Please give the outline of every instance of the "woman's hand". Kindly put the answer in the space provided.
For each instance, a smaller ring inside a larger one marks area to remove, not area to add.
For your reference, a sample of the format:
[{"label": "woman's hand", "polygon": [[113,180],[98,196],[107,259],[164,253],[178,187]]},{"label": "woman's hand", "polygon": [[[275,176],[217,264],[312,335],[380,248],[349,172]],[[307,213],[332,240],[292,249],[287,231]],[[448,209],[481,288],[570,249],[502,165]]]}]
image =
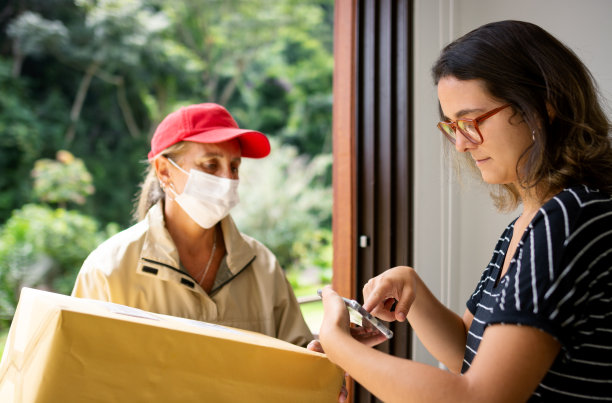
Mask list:
[{"label": "woman's hand", "polygon": [[322,294],[324,309],[324,316],[319,335],[320,342],[318,346],[313,341],[309,347],[311,350],[316,351],[323,346],[347,335],[368,346],[374,346],[386,340],[386,337],[374,327],[364,326],[355,327],[350,325],[350,317],[343,299],[327,285],[323,290]]},{"label": "woman's hand", "polygon": [[[363,307],[377,317],[389,322],[394,320],[403,321],[406,319],[408,312],[416,297],[417,289],[417,275],[413,268],[405,266],[399,266],[388,270],[381,274],[369,280],[365,285],[363,289],[364,301]],[[395,301],[395,308],[392,312],[391,309]]]},{"label": "woman's hand", "polygon": [[[387,340],[387,338],[379,331],[374,328],[358,327],[351,326],[350,329],[351,336],[355,339],[359,341],[363,344],[371,347],[375,346]],[[314,351],[320,353],[325,353],[325,352],[319,340],[313,340],[305,347],[309,350]]]},{"label": "woman's hand", "polygon": [[349,313],[343,300],[336,292],[332,290],[331,286],[327,286],[322,289],[322,298],[324,310],[324,314],[322,323],[319,334],[319,339],[324,348],[327,343],[332,342],[339,337],[350,335],[350,318]]},{"label": "woman's hand", "polygon": [[324,353],[323,347],[322,347],[320,342],[316,338],[308,343],[307,347],[306,347],[308,350],[320,353]]}]

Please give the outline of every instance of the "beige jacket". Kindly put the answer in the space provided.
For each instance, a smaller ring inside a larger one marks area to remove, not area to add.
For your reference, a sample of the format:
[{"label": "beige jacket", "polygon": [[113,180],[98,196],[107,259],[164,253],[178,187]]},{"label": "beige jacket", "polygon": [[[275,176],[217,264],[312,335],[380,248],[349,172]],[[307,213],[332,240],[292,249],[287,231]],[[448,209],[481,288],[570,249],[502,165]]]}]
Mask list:
[{"label": "beige jacket", "polygon": [[303,318],[295,296],[273,253],[256,240],[239,232],[230,216],[223,219],[221,225],[227,252],[210,294],[206,293],[189,274],[180,269],[177,249],[165,227],[161,202],[150,209],[144,220],[108,239],[92,252],[85,261],[78,275],[72,294],[77,297],[97,299],[129,306],[152,312],[208,322],[258,332],[284,340],[303,347],[313,338]]}]

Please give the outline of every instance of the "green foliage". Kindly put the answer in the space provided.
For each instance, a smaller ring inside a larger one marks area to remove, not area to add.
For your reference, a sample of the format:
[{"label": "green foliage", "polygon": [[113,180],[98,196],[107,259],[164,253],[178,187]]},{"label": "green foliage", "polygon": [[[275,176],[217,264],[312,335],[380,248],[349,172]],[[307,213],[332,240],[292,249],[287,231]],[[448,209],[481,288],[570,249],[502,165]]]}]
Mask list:
[{"label": "green foliage", "polygon": [[[100,231],[98,222],[92,217],[62,208],[54,209],[45,205],[27,204],[21,208],[13,211],[12,215],[0,229],[0,329],[4,321],[10,320],[15,309],[21,287],[38,287],[62,293],[70,293],[80,266],[91,250],[107,237],[118,231],[117,225],[108,225],[105,231]],[[34,178],[34,193],[41,201],[61,205],[69,203],[83,204],[86,196],[93,193],[92,178],[81,160],[74,157],[69,151],[61,150],[57,152],[56,160],[42,159],[35,162],[32,174]]]},{"label": "green foliage", "polygon": [[331,235],[329,229],[325,230],[331,219],[331,209],[332,195],[331,188],[325,184],[325,177],[331,165],[331,155],[320,155],[312,159],[305,156],[299,156],[295,147],[289,146],[281,146],[273,139],[271,155],[261,160],[243,160],[240,172],[240,204],[231,212],[241,231],[257,239],[274,251],[282,267],[289,271],[303,271],[311,267],[324,268],[331,268]]},{"label": "green foliage", "polygon": [[0,231],[0,318],[11,319],[21,287],[35,287],[53,290],[62,293],[70,293],[76,275],[86,256],[103,240],[118,229],[114,225],[101,231],[97,222],[92,218],[75,211],[68,211],[62,208],[56,209],[40,205],[28,204],[15,211]]},{"label": "green foliage", "polygon": [[[302,283],[327,284],[331,283],[333,250],[332,239],[332,231],[326,228],[319,228],[312,231],[305,231],[300,233],[298,238],[292,247],[293,253],[296,257],[296,260],[302,268],[297,270],[299,272],[297,281],[299,286]],[[306,277],[308,272],[316,274],[314,278],[310,278]],[[307,278],[300,279],[300,275]]]},{"label": "green foliage", "polygon": [[190,55],[191,64],[200,66],[201,80],[194,83],[193,93],[203,99],[226,105],[239,122],[280,138],[281,142],[295,145],[301,154],[314,155],[331,152],[331,110],[331,97],[333,65],[332,32],[333,0],[319,1],[238,1],[234,0],[210,1],[189,0],[178,3],[158,0],[159,4],[172,21],[172,32],[182,50],[182,55]]},{"label": "green foliage", "polygon": [[56,131],[57,125],[55,120],[45,118],[49,104],[42,102],[35,105],[28,96],[31,81],[24,79],[15,81],[11,74],[11,63],[7,60],[0,57],[0,87],[2,91],[0,98],[0,173],[0,223],[4,222],[10,215],[12,210],[22,205],[30,200],[31,186],[29,175],[33,163],[46,149]]},{"label": "green foliage", "polygon": [[64,24],[60,21],[54,20],[53,21],[47,20],[37,13],[29,11],[25,11],[8,26],[7,34],[15,40],[14,46],[17,48],[16,54],[21,55],[40,56],[50,52],[60,53],[65,47],[68,40],[68,31]]},{"label": "green foliage", "polygon": [[8,329],[3,329],[5,330],[0,330],[0,356],[3,354],[7,338],[8,338]]},{"label": "green foliage", "polygon": [[57,154],[56,160],[44,159],[36,161],[32,174],[34,178],[34,193],[37,198],[44,202],[60,205],[64,207],[66,203],[70,202],[78,204],[84,204],[86,196],[94,193],[94,188],[92,184],[92,177],[85,167],[82,160],[74,157],[70,152],[61,149]]},{"label": "green foliage", "polygon": [[[40,280],[49,288],[69,290],[74,273],[90,250],[103,238],[96,224],[118,223],[122,229],[131,224],[131,211],[153,130],[165,115],[183,105],[202,102],[219,102],[228,108],[241,126],[263,131],[275,140],[273,155],[263,160],[244,161],[239,227],[246,233],[260,239],[275,252],[296,283],[303,283],[304,272],[313,272],[312,278],[328,277],[331,261],[331,120],[333,0],[56,0],[34,1],[8,0],[0,10],[0,89],[0,224],[5,223],[0,235],[0,306],[0,311],[9,313],[20,285],[37,283],[27,274],[48,266],[53,278]],[[61,149],[81,158],[83,166],[50,162]],[[38,199],[58,206],[68,202],[75,212],[29,204]],[[61,225],[53,220],[64,220],[74,228],[54,233]],[[73,190],[66,187],[64,180],[72,177]],[[91,185],[87,177],[73,171],[91,172]],[[35,167],[36,177],[29,175],[37,160],[44,160]],[[63,255],[71,250],[72,259]]]}]

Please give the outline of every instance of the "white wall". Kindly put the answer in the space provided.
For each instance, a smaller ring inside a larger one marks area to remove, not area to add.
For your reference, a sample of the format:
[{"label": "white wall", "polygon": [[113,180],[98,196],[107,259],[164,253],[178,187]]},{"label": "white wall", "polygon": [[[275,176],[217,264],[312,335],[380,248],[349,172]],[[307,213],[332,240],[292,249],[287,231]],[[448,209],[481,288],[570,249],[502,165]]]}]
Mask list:
[{"label": "white wall", "polygon": [[[432,83],[430,69],[443,46],[480,25],[497,20],[514,19],[536,23],[572,48],[593,73],[608,104],[612,105],[612,10],[612,0],[415,0],[414,96],[415,174],[414,249],[415,267],[435,294],[454,311],[462,315],[465,310],[465,303],[475,286],[489,260],[497,239],[505,227],[520,211],[504,215],[496,212],[486,190],[474,183],[459,187],[449,165],[445,164],[442,149],[442,136],[435,127],[439,119],[436,90]],[[432,364],[438,364],[416,340],[414,346],[415,360]]]}]

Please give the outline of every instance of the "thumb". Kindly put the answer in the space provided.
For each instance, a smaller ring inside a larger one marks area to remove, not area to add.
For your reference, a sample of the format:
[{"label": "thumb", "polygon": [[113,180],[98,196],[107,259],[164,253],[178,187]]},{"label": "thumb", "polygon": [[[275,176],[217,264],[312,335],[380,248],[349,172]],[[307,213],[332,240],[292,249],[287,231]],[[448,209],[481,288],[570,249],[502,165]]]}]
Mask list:
[{"label": "thumb", "polygon": [[402,292],[400,298],[395,305],[395,317],[397,321],[405,321],[411,306],[414,301],[415,296],[413,291],[409,287],[405,287]]}]

